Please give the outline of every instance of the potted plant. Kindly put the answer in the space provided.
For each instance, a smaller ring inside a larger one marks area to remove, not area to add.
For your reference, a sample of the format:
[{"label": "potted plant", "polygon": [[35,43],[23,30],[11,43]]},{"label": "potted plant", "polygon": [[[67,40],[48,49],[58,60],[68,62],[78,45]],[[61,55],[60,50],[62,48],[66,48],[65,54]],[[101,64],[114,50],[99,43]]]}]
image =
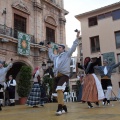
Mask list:
[{"label": "potted plant", "polygon": [[20,73],[18,74],[20,74],[18,83],[17,86],[18,84],[17,91],[20,98],[20,104],[25,104],[25,103],[27,99],[27,97],[30,91],[31,87],[31,80],[30,82],[32,74],[32,70],[31,67],[27,66],[22,66],[20,70]]}]

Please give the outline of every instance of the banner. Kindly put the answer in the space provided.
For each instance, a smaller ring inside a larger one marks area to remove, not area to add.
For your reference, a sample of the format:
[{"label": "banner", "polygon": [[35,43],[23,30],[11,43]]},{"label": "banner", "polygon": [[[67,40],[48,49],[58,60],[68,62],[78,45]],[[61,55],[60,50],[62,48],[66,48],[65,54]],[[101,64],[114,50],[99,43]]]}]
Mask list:
[{"label": "banner", "polygon": [[31,36],[27,34],[20,32],[18,32],[18,54],[28,56],[26,55],[30,55],[30,42]]}]

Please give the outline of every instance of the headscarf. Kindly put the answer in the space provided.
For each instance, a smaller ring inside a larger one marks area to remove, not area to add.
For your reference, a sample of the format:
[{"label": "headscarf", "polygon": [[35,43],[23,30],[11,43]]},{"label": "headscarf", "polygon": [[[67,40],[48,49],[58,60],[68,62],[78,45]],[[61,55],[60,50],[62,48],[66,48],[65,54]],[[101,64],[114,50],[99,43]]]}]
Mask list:
[{"label": "headscarf", "polygon": [[[36,73],[38,69],[39,71],[39,66],[35,68],[33,72],[33,79]],[[40,75],[37,76],[38,82],[40,82]]]},{"label": "headscarf", "polygon": [[40,67],[36,67],[33,72],[33,77],[37,71],[39,68]]},{"label": "headscarf", "polygon": [[84,60],[84,64],[85,66],[91,61],[90,57],[86,57]]}]

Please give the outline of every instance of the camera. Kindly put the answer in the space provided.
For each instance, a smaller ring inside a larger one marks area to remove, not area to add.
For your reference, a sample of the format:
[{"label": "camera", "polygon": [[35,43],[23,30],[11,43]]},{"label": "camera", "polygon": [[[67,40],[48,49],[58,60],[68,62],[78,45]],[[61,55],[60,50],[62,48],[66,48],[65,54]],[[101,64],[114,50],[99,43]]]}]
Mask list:
[{"label": "camera", "polygon": [[78,32],[78,29],[75,29],[77,30],[73,30],[76,32]]}]

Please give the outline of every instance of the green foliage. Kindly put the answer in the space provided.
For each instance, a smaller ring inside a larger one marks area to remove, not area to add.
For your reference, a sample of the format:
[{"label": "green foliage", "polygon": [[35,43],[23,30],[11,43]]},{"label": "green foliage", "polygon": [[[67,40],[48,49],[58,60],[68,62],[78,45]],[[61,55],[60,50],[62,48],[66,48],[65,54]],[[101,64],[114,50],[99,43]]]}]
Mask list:
[{"label": "green foliage", "polygon": [[43,77],[43,81],[45,85],[46,84],[48,83],[50,88],[50,92],[49,90],[50,94],[52,94],[53,86],[54,79],[52,78],[49,77],[51,76],[47,75]]},{"label": "green foliage", "polygon": [[20,74],[19,78],[17,91],[19,96],[22,97],[27,97],[30,91],[31,87],[31,80],[30,82],[32,75],[32,71],[31,67],[27,66],[22,66],[20,70]]},{"label": "green foliage", "polygon": [[5,62],[4,67],[7,67],[9,65],[6,63]]}]

